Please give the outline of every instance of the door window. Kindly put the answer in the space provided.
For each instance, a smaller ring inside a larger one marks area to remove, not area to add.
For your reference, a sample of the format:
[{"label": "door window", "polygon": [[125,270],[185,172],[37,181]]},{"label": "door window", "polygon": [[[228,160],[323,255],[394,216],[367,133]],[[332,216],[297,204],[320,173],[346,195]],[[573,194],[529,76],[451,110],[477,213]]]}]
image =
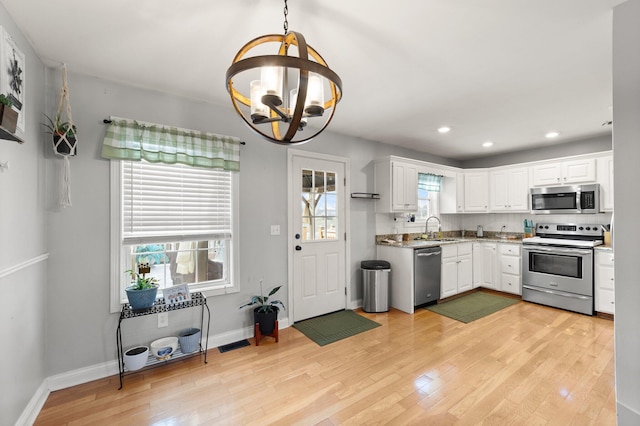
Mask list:
[{"label": "door window", "polygon": [[313,170],[303,169],[301,173],[302,197],[301,203],[302,227],[301,234],[303,240],[310,241],[337,240],[339,225],[337,215],[336,173],[331,171]]}]

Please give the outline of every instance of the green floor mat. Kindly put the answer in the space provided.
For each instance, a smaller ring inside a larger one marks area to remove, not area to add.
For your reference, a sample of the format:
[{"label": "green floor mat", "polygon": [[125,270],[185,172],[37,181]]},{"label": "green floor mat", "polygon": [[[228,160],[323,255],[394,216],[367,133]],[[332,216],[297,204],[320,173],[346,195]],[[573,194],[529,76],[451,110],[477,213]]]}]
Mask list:
[{"label": "green floor mat", "polygon": [[482,292],[477,292],[440,304],[430,306],[426,308],[431,311],[465,323],[468,323],[501,310],[518,302],[518,299],[508,298]]},{"label": "green floor mat", "polygon": [[377,322],[370,320],[350,310],[346,310],[294,323],[293,327],[301,332],[320,346],[326,345],[372,329],[381,326]]}]

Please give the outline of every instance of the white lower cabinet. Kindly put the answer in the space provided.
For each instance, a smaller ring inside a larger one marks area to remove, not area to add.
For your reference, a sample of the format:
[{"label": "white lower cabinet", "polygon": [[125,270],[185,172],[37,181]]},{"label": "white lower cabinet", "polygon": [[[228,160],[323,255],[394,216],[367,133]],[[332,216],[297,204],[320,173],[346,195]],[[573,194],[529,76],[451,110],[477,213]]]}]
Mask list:
[{"label": "white lower cabinet", "polygon": [[473,289],[473,263],[472,259],[473,243],[446,244],[441,247],[442,251],[441,292],[441,298],[446,298],[465,291]]},{"label": "white lower cabinet", "polygon": [[613,252],[596,251],[595,256],[595,310],[598,312],[613,314],[615,313],[614,260]]},{"label": "white lower cabinet", "polygon": [[473,250],[473,267],[472,280],[473,288],[480,287],[482,283],[482,261],[483,257],[482,248],[482,243],[474,242],[472,252]]},{"label": "white lower cabinet", "polygon": [[503,243],[499,244],[500,270],[500,291],[521,295],[521,265],[520,246],[516,244]]},{"label": "white lower cabinet", "polygon": [[499,288],[497,269],[498,262],[497,257],[497,243],[482,242],[482,261],[481,286],[487,288],[498,290]]},{"label": "white lower cabinet", "polygon": [[498,274],[497,271],[498,267],[497,244],[492,242],[475,242],[473,245],[473,270],[472,274],[473,288],[482,287],[499,290]]}]

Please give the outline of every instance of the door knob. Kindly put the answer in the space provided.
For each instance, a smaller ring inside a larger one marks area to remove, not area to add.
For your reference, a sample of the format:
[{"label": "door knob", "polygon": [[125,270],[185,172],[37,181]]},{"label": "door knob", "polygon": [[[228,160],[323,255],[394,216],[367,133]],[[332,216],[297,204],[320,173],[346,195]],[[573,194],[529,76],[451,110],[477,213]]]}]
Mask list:
[{"label": "door knob", "polygon": [[296,251],[301,251],[302,249],[303,248],[299,245],[296,245],[295,248]]},{"label": "door knob", "polygon": [[295,233],[295,239],[300,239],[301,237],[301,235],[297,233],[296,235]]}]

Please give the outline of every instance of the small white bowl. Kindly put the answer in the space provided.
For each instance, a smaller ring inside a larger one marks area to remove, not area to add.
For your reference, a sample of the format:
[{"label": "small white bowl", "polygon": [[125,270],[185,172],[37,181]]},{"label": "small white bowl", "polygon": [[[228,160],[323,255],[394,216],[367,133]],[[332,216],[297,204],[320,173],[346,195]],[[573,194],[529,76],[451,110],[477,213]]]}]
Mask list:
[{"label": "small white bowl", "polygon": [[156,340],[151,343],[150,348],[153,355],[159,360],[166,360],[170,358],[176,350],[178,346],[178,337],[167,337]]}]

